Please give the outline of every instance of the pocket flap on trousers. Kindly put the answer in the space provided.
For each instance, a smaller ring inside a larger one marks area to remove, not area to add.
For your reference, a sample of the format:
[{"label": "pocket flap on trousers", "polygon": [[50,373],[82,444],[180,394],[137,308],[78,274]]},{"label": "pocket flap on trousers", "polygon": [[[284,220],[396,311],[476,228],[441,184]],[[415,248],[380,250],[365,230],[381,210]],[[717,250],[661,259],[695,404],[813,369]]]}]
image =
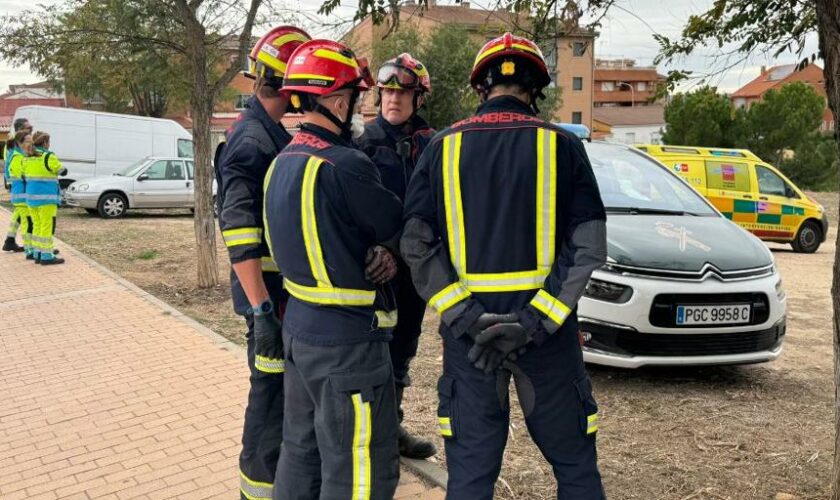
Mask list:
[{"label": "pocket flap on trousers", "polygon": [[359,373],[351,373],[333,374],[329,376],[330,383],[337,392],[358,392],[380,386],[386,383],[389,378],[391,367],[388,365],[383,365],[371,371]]}]

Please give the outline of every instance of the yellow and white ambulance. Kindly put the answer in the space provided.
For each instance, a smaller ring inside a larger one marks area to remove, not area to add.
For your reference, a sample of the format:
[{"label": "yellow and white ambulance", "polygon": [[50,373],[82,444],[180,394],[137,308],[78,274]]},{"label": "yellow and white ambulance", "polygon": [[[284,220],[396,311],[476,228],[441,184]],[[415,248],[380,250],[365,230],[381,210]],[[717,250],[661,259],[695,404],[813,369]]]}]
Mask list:
[{"label": "yellow and white ambulance", "polygon": [[790,243],[796,252],[814,253],[825,240],[828,230],[828,221],[822,206],[808,196],[778,170],[748,150],[662,145],[635,145],[636,148],[647,153],[681,176],[728,218],[763,240]]}]

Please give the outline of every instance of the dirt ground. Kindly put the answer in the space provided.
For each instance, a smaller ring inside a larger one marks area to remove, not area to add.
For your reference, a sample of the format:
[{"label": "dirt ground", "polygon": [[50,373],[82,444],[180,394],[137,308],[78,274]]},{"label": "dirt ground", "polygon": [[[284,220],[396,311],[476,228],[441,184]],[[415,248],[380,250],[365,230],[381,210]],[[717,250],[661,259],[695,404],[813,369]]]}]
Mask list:
[{"label": "dirt ground", "polygon": [[[828,498],[833,449],[833,377],[830,286],[838,217],[836,192],[815,195],[828,210],[832,228],[827,242],[813,255],[794,254],[787,245],[770,244],[782,275],[787,296],[788,326],[784,354],[774,363],[737,367],[623,370],[589,366],[601,414],[598,441],[600,466],[609,499],[773,499],[778,492],[789,493],[800,499]],[[213,290],[196,290],[195,283],[193,220],[189,211],[130,212],[123,220],[105,221],[75,209],[60,209],[57,236],[123,276],[226,337],[242,344],[243,322],[232,313],[229,291],[227,253],[219,236],[217,240],[221,285]],[[499,499],[537,500],[554,498],[553,476],[529,438],[520,415],[515,415],[497,493]],[[406,392],[406,424],[413,432],[436,436],[436,383],[442,363],[436,316],[427,313],[420,351],[412,369],[413,387]],[[442,441],[436,437],[441,452],[432,459],[444,465]]]}]

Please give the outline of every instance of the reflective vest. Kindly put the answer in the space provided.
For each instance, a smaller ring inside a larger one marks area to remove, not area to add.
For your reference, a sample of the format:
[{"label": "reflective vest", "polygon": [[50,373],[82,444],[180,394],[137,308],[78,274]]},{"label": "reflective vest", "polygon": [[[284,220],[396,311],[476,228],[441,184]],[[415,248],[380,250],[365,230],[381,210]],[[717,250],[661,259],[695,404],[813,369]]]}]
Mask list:
[{"label": "reflective vest", "polygon": [[61,168],[61,164],[54,153],[37,147],[38,155],[27,157],[23,160],[25,179],[26,204],[33,207],[48,205],[58,205],[60,201],[60,191],[58,179],[58,173]]},{"label": "reflective vest", "polygon": [[25,183],[23,179],[24,169],[24,162],[25,156],[18,148],[13,148],[6,160],[6,164],[8,168],[8,179],[11,185],[10,197],[13,204],[26,204],[26,194]]}]

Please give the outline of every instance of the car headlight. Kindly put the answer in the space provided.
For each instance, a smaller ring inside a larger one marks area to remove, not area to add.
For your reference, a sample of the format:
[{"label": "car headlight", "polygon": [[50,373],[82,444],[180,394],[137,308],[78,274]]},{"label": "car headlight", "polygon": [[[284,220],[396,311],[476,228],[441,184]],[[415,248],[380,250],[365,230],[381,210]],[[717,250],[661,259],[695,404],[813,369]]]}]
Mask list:
[{"label": "car headlight", "polygon": [[585,289],[584,294],[588,298],[605,301],[619,303],[626,303],[632,297],[632,288],[628,286],[592,278],[589,281]]},{"label": "car headlight", "polygon": [[782,279],[780,278],[777,282],[775,286],[775,289],[778,300],[781,301],[785,298],[786,295],[783,288],[782,283]]},{"label": "car headlight", "polygon": [[81,192],[87,191],[89,188],[90,187],[89,184],[81,184],[77,186],[76,186],[75,190]]}]

